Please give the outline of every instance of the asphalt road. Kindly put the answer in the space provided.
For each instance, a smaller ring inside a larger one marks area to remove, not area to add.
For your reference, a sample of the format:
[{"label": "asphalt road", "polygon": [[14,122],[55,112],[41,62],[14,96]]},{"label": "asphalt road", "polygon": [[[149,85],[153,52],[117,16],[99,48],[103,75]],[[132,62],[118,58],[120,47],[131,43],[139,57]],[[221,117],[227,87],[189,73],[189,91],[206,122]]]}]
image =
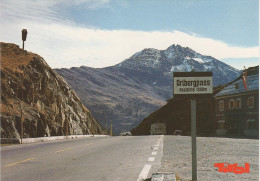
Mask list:
[{"label": "asphalt road", "polygon": [[1,181],[27,181],[32,180],[37,181],[44,180],[42,181],[60,180],[64,181],[68,180],[101,181],[140,181],[150,177],[152,173],[154,173],[161,167],[161,159],[163,152],[163,136],[137,136],[121,137],[80,138],[71,140],[63,140],[41,143],[26,144],[11,146],[5,146],[1,148]]}]

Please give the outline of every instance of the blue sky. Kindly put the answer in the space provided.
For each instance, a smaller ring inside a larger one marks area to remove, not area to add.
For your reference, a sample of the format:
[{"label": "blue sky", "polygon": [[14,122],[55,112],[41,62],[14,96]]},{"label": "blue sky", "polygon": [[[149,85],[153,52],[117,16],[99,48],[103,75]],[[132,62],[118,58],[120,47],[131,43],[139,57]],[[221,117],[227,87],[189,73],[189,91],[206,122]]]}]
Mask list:
[{"label": "blue sky", "polygon": [[68,9],[68,16],[75,22],[104,29],[124,29],[131,30],[154,31],[168,31],[177,30],[188,33],[196,33],[210,38],[222,40],[232,45],[257,46],[258,44],[258,1],[250,0],[230,0],[226,1],[190,0],[151,0],[147,1],[133,0],[122,3],[121,1],[114,1],[103,7],[86,11],[82,8],[75,7],[75,8]]},{"label": "blue sky", "polygon": [[13,1],[2,0],[0,3],[0,23],[4,26],[0,30],[0,41],[21,44],[20,32],[22,28],[28,28],[28,39],[26,43],[27,50],[41,54],[51,67],[56,68],[79,66],[84,65],[94,67],[101,67],[110,66],[120,62],[137,52],[145,48],[154,48],[162,50],[173,44],[179,44],[182,46],[187,46],[204,55],[210,55],[236,68],[241,69],[245,66],[247,67],[259,64],[259,4],[258,0],[228,0],[224,1],[218,0],[149,0],[77,0],[72,1],[66,0],[44,0],[40,1],[26,0],[11,0]]}]

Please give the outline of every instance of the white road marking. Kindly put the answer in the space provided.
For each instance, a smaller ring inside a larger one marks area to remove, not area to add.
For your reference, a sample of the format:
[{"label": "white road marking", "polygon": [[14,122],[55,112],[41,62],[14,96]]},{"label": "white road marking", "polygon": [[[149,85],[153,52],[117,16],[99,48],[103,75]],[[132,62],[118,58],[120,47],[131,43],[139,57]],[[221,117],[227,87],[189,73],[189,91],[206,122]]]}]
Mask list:
[{"label": "white road marking", "polygon": [[155,159],[155,157],[150,157],[149,156],[148,161],[154,161]]},{"label": "white road marking", "polygon": [[153,151],[152,154],[152,155],[156,155],[157,153],[157,151]]},{"label": "white road marking", "polygon": [[142,181],[146,179],[148,175],[151,168],[151,165],[147,164],[143,167],[143,168],[140,174],[139,173],[139,178],[138,176],[137,181]]},{"label": "white road marking", "polygon": [[[143,180],[147,179],[147,177],[152,166],[153,165],[147,164],[143,167],[143,168],[137,179],[137,181],[145,181]],[[160,145],[163,141],[164,136],[162,135],[157,141],[156,145],[151,147],[154,150],[158,150]],[[150,157],[148,159],[149,162],[151,162],[155,160],[155,157]],[[154,156],[157,154],[157,151],[153,151],[151,154]]]}]

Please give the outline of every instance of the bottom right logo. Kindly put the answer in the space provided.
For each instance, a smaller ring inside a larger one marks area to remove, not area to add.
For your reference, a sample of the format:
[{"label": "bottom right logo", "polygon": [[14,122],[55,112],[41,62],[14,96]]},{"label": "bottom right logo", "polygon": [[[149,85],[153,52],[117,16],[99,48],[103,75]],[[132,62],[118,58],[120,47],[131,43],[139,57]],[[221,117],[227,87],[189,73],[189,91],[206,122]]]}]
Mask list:
[{"label": "bottom right logo", "polygon": [[221,172],[225,173],[230,172],[234,172],[232,173],[239,174],[248,173],[250,172],[249,168],[250,170],[250,165],[249,163],[245,163],[245,166],[243,167],[238,167],[238,163],[232,164],[230,164],[226,162],[224,163],[216,163],[215,162],[214,167],[218,167],[218,171]]}]

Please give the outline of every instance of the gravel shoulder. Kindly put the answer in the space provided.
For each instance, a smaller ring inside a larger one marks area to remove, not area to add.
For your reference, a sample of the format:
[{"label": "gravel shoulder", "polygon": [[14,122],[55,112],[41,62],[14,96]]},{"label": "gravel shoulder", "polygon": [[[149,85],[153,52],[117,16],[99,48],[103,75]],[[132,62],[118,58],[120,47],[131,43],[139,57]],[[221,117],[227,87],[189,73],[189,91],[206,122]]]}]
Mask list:
[{"label": "gravel shoulder", "polygon": [[[247,139],[218,138],[208,137],[197,137],[197,173],[198,181],[206,181],[210,180],[215,181],[230,181],[234,180],[247,181],[259,180],[259,140]],[[192,170],[191,163],[191,137],[187,136],[165,136],[164,139],[163,152],[163,156],[161,162],[162,165],[158,172],[172,172],[178,176],[182,181],[191,180],[191,174]],[[250,163],[250,172],[241,174],[230,173],[226,173],[218,172],[218,168],[213,166],[216,163],[223,163],[226,162],[232,164],[238,163],[238,166],[244,167],[245,163]]]}]

